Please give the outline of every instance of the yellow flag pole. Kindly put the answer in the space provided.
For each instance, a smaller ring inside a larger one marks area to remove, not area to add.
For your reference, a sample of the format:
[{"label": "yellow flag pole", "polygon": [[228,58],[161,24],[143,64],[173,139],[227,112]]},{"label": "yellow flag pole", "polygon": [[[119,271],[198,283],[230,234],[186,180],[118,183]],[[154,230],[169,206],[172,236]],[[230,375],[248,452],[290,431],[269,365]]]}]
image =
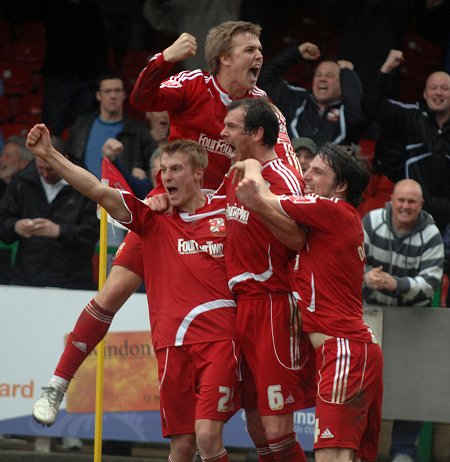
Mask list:
[{"label": "yellow flag pole", "polygon": [[[104,339],[97,345],[97,358],[96,381],[95,421],[94,452],[94,462],[101,462],[102,458],[102,433],[103,411],[103,388],[104,356]],[[101,207],[100,228],[100,239],[99,262],[99,274],[98,289],[101,290],[106,280],[107,262],[107,242],[108,216],[106,210]]]}]

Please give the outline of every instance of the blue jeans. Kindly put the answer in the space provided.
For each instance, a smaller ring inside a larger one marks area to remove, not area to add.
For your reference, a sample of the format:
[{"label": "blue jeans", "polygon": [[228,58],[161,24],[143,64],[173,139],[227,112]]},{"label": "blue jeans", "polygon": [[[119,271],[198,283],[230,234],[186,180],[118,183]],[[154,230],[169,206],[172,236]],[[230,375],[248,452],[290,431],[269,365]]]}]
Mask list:
[{"label": "blue jeans", "polygon": [[417,447],[416,442],[420,434],[422,426],[422,422],[411,421],[395,420],[392,431],[392,436],[390,453],[392,457],[398,454],[404,454],[416,460]]}]

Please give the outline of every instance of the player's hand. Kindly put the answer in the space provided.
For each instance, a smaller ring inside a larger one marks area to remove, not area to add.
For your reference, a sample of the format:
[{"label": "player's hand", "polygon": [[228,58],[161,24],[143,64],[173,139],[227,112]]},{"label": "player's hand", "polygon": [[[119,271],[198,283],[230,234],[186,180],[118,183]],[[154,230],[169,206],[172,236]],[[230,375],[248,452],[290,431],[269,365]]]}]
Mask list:
[{"label": "player's hand", "polygon": [[124,148],[123,144],[118,140],[113,138],[108,138],[102,147],[102,152],[103,156],[108,158],[108,159],[112,161],[123,152]]},{"label": "player's hand", "polygon": [[158,212],[168,212],[170,213],[173,209],[169,201],[167,193],[162,194],[158,194],[154,196],[148,197],[144,201],[153,211]]},{"label": "player's hand", "polygon": [[60,225],[59,225],[48,219],[42,218],[34,218],[33,221],[32,232],[32,236],[38,237],[57,238],[60,236]]},{"label": "player's hand", "polygon": [[50,155],[50,151],[52,147],[50,138],[50,134],[45,124],[36,124],[29,132],[27,136],[26,147],[34,156],[44,158],[44,159]]},{"label": "player's hand", "polygon": [[238,184],[236,190],[236,194],[239,200],[248,208],[252,210],[257,211],[259,207],[264,206],[265,204],[261,197],[260,192],[260,185],[254,180],[250,178],[243,178]]},{"label": "player's hand", "polygon": [[254,173],[261,173],[261,166],[260,162],[255,159],[245,159],[247,160],[237,162],[232,165],[229,170],[228,175],[231,181],[234,185],[238,184],[243,178]]},{"label": "player's hand", "polygon": [[175,40],[175,42],[163,51],[163,57],[166,62],[175,63],[179,62],[187,58],[196,54],[197,48],[197,42],[195,37],[188,33],[184,32]]},{"label": "player's hand", "polygon": [[380,69],[382,73],[390,73],[396,68],[404,61],[404,57],[403,52],[399,50],[391,49],[386,59],[386,60]]},{"label": "player's hand", "polygon": [[318,46],[310,42],[304,42],[298,46],[298,49],[303,59],[308,60],[317,60],[320,56],[320,50]]}]

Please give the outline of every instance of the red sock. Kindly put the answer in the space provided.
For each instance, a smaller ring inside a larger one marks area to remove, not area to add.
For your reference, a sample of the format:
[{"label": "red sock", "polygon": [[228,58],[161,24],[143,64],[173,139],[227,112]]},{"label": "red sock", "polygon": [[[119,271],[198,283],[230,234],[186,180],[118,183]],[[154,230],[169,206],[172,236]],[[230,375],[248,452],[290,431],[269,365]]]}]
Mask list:
[{"label": "red sock", "polygon": [[226,450],[226,448],[224,451],[217,456],[212,458],[206,459],[205,460],[202,456],[201,458],[202,462],[229,462],[228,454]]},{"label": "red sock", "polygon": [[105,336],[111,324],[114,314],[103,309],[92,299],[87,305],[80,315],[73,330],[68,336],[65,347],[58,364],[55,370],[54,375],[70,381],[84,360],[95,347]]},{"label": "red sock", "polygon": [[258,457],[258,461],[261,462],[273,462],[275,461],[273,453],[268,444],[264,445],[255,445]]},{"label": "red sock", "polygon": [[268,441],[269,446],[272,451],[274,460],[278,462],[278,461],[289,462],[307,462],[306,457],[297,439],[295,432],[291,433],[275,439],[269,440]]}]

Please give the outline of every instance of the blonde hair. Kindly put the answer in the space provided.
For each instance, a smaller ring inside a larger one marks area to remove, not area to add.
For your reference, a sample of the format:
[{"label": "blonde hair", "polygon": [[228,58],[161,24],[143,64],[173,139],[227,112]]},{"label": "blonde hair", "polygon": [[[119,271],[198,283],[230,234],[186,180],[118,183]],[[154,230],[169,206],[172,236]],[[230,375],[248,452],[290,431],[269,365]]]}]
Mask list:
[{"label": "blonde hair", "polygon": [[220,57],[229,55],[231,48],[231,41],[236,34],[247,33],[259,38],[261,33],[261,28],[258,24],[242,21],[228,21],[211,28],[206,38],[205,49],[205,56],[209,71],[213,75],[217,74],[220,69]]},{"label": "blonde hair", "polygon": [[190,140],[176,140],[161,147],[161,155],[166,154],[170,156],[178,152],[187,155],[190,161],[191,165],[193,169],[201,168],[206,169],[208,162],[208,155],[205,148],[197,142]]}]

